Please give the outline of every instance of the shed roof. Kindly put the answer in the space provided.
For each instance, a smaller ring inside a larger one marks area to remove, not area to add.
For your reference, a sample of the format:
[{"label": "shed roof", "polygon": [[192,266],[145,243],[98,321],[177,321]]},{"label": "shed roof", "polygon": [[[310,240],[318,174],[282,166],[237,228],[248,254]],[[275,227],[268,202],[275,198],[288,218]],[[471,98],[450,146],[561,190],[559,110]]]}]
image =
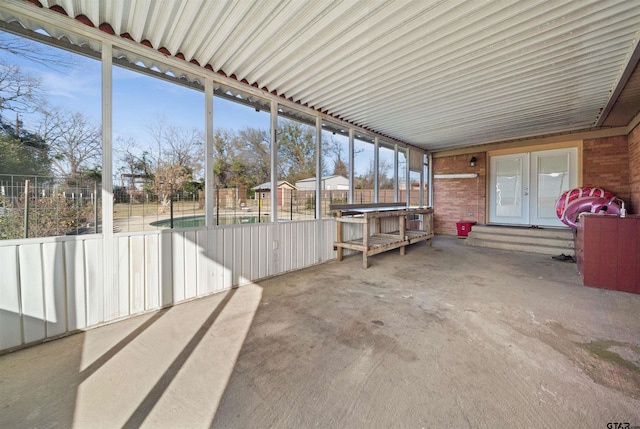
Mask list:
[{"label": "shed roof", "polygon": [[[257,191],[270,191],[271,189],[271,182],[265,182],[250,189]],[[297,189],[295,186],[290,183],[286,181],[282,180],[277,182],[277,186],[278,188],[282,188]]]}]

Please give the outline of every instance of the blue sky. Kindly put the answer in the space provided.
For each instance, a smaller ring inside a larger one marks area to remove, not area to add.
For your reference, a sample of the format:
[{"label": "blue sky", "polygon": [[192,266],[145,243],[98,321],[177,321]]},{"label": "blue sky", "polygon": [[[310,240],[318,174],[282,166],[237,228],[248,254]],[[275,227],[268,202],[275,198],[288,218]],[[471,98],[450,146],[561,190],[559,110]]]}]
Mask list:
[{"label": "blue sky", "polygon": [[[171,126],[204,131],[205,126],[204,107],[204,94],[199,91],[178,85],[121,67],[115,66],[113,70],[113,125],[114,149],[118,146],[120,140],[134,139],[138,151],[156,147],[149,134],[148,128],[159,121]],[[97,125],[101,120],[101,66],[99,61],[21,38],[32,45],[34,51],[41,49],[47,53],[54,52],[67,60],[71,59],[70,65],[53,68],[0,50],[0,61],[9,64],[19,64],[23,72],[39,77],[48,103],[53,106],[62,106],[70,112],[81,112]],[[252,108],[214,96],[214,129],[240,130],[248,127],[269,129],[270,120],[268,112],[257,112]],[[365,174],[369,167],[369,160],[373,158],[373,146],[356,140],[356,150],[366,148],[355,155],[356,175]],[[21,117],[27,129],[35,129],[37,116],[22,113]],[[393,152],[381,150],[381,159],[393,164]],[[15,120],[14,112],[4,112],[8,120]],[[8,33],[1,33],[2,38],[15,37]],[[344,137],[336,136],[346,145]],[[349,160],[345,149],[345,161]]]}]

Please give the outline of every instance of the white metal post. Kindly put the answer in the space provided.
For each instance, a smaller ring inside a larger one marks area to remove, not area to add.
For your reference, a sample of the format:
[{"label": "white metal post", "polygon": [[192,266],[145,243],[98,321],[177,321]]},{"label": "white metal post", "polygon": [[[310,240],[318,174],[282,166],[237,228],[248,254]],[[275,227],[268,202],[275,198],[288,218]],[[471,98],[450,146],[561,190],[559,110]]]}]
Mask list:
[{"label": "white metal post", "polygon": [[349,132],[349,167],[348,176],[349,182],[348,203],[351,204],[354,202],[354,197],[355,193],[354,188],[354,158],[355,160],[354,151],[354,129],[350,127]]},{"label": "white metal post", "polygon": [[405,147],[406,148],[403,148],[405,155],[405,160],[406,164],[405,169],[405,188],[406,204],[407,208],[410,204],[410,157],[409,159],[410,153],[409,148]]},{"label": "white metal post", "polygon": [[315,218],[320,220],[322,217],[322,187],[323,189],[322,178],[322,120],[319,116],[316,116],[316,186],[316,195]]},{"label": "white metal post", "polygon": [[432,154],[428,154],[428,177],[429,175],[428,181],[429,179],[428,186],[428,205],[429,207],[433,207],[433,158]]},{"label": "white metal post", "polygon": [[208,228],[213,225],[214,206],[214,181],[213,166],[214,162],[213,157],[213,140],[214,132],[213,128],[214,124],[213,107],[213,81],[210,79],[205,79],[205,122],[206,144],[205,153],[206,157],[205,162],[205,224]]},{"label": "white metal post", "polygon": [[379,140],[377,136],[374,139],[374,185],[373,183],[374,189],[374,202],[377,203],[379,202],[379,189],[378,191],[379,185]]},{"label": "white metal post", "polygon": [[102,163],[102,228],[103,272],[103,290],[105,302],[113,302],[112,290],[117,284],[116,271],[114,267],[114,237],[113,230],[114,226],[113,217],[113,169],[112,164],[113,156],[112,151],[113,147],[112,142],[112,64],[113,48],[111,43],[103,41],[101,56],[102,80]]},{"label": "white metal post", "polygon": [[277,156],[278,146],[277,135],[278,113],[278,103],[275,101],[271,101],[270,121],[271,119],[270,132],[271,139],[270,144],[270,169],[271,183],[270,202],[271,206],[270,210],[271,222],[277,222],[278,217],[277,212],[277,184],[278,180],[277,173]]},{"label": "white metal post", "polygon": [[399,149],[398,144],[394,144],[394,175],[393,179],[394,185],[394,202],[399,202]]},{"label": "white metal post", "polygon": [[422,161],[421,163],[422,167],[420,171],[420,181],[419,200],[419,204],[417,204],[421,207],[424,206],[424,154],[422,154]]},{"label": "white metal post", "polygon": [[315,262],[322,262],[323,237],[322,210],[322,203],[323,205],[322,194],[323,187],[322,178],[322,149],[323,145],[322,138],[322,120],[318,115],[316,118],[316,202],[315,207],[317,231],[316,244],[316,255]]}]

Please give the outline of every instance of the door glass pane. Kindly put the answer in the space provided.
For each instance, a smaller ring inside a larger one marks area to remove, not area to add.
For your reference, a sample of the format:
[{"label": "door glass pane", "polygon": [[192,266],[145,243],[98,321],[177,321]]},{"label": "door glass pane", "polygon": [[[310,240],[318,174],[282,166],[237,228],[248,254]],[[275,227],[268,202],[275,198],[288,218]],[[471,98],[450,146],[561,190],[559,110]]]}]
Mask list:
[{"label": "door glass pane", "polygon": [[537,202],[539,218],[549,218],[556,219],[555,204],[562,193],[568,190],[570,186],[569,167],[569,158],[568,154],[554,156],[540,157],[538,163],[537,179],[538,189],[538,198]]},{"label": "door glass pane", "polygon": [[523,172],[522,159],[517,159],[501,159],[497,161],[496,178],[496,187],[495,212],[497,216],[504,217],[522,217],[522,189],[523,183],[522,170]]}]

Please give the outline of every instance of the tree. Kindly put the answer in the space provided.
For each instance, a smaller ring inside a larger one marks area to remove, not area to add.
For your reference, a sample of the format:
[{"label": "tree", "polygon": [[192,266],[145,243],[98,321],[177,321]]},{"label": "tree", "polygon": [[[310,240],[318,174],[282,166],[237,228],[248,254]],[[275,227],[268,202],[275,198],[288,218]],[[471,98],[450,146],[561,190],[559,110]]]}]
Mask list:
[{"label": "tree", "polygon": [[153,192],[157,195],[161,204],[158,212],[163,213],[170,204],[173,197],[191,177],[180,163],[175,163],[164,161],[160,161],[157,166],[153,175],[153,179],[151,187]]},{"label": "tree", "polygon": [[5,124],[0,117],[0,174],[24,175],[50,175],[51,161],[49,157],[49,149],[40,136],[26,131],[18,124],[18,132],[9,124]]},{"label": "tree", "polygon": [[242,177],[238,182],[246,186],[254,186],[269,181],[270,177],[270,140],[269,131],[252,128],[247,128],[238,132],[238,137],[236,141],[239,146],[238,153],[240,161],[242,161],[244,173]]},{"label": "tree", "polygon": [[0,59],[0,112],[8,110],[15,112],[25,112],[33,110],[38,101],[41,81],[39,79],[23,72],[19,65],[13,64],[8,64]]},{"label": "tree", "polygon": [[[323,142],[323,175],[331,174],[345,176],[343,177],[348,177],[348,166],[347,161],[344,160],[345,155],[343,154],[345,147],[332,136],[330,140],[326,142]],[[332,157],[333,159],[333,170],[328,170],[327,160]]]},{"label": "tree", "polygon": [[225,187],[230,186],[232,181],[231,166],[234,156],[232,142],[233,136],[229,131],[223,130],[216,130],[213,139],[213,170],[216,186]]},{"label": "tree", "polygon": [[58,107],[54,108],[43,107],[41,111],[41,120],[39,125],[38,132],[48,146],[51,154],[53,169],[55,173],[70,180],[82,177],[86,171],[101,163],[101,141],[102,131],[99,124],[92,124],[82,112],[67,112]]},{"label": "tree", "polygon": [[158,157],[153,164],[152,174],[149,180],[151,189],[158,197],[161,204],[158,212],[163,213],[169,205],[174,195],[182,188],[184,184],[193,181],[195,173],[201,172],[204,156],[204,137],[201,131],[194,129],[187,129],[172,125],[167,125],[165,120],[160,117],[146,127],[158,148]]},{"label": "tree", "polygon": [[278,126],[278,171],[279,177],[291,183],[294,183],[299,180],[311,177],[315,177],[315,128],[305,127],[300,123],[289,120],[280,120]]}]

